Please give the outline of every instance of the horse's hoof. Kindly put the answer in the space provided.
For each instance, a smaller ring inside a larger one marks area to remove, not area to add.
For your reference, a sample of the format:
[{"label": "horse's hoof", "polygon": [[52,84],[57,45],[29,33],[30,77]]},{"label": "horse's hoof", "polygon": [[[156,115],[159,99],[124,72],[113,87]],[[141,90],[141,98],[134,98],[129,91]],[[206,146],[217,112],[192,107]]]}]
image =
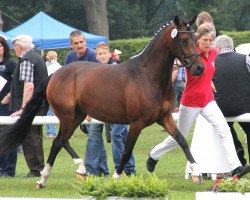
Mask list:
[{"label": "horse's hoof", "polygon": [[36,183],[36,189],[39,190],[44,188],[46,186],[42,185],[42,183]]},{"label": "horse's hoof", "polygon": [[77,173],[76,171],[76,179],[80,181],[86,180],[85,179],[87,175],[84,173],[85,174]]},{"label": "horse's hoof", "polygon": [[201,184],[203,183],[203,180],[201,175],[195,176],[197,175],[192,175],[192,180],[194,183]]},{"label": "horse's hoof", "polygon": [[113,174],[113,178],[117,180],[118,179],[122,176],[120,175],[116,172]]}]

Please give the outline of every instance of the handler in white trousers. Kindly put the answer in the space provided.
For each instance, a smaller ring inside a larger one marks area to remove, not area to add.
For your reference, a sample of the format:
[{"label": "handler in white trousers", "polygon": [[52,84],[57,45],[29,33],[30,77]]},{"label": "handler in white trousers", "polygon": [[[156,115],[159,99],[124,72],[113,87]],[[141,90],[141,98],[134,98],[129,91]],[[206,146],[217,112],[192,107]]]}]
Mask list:
[{"label": "handler in white trousers", "polygon": [[[215,71],[215,59],[217,55],[217,50],[210,48],[215,37],[215,27],[210,23],[204,23],[198,27],[196,34],[198,38],[197,43],[197,49],[205,66],[204,73],[200,76],[193,76],[191,73],[189,68],[186,68],[187,74],[187,82],[186,87],[182,96],[181,103],[179,109],[179,117],[178,128],[181,133],[186,138],[196,118],[200,114],[210,123],[211,123],[221,139],[221,143],[225,151],[226,157],[229,163],[231,170],[232,176],[238,176],[239,178],[250,172],[250,165],[242,166],[237,156],[229,126],[228,125],[222,113],[214,99],[213,92],[215,89],[212,80],[213,75]],[[147,163],[147,169],[151,172],[153,172],[157,163],[162,156],[178,145],[176,141],[170,136],[161,143],[157,145],[151,150]],[[191,164],[189,168],[192,168]]]}]

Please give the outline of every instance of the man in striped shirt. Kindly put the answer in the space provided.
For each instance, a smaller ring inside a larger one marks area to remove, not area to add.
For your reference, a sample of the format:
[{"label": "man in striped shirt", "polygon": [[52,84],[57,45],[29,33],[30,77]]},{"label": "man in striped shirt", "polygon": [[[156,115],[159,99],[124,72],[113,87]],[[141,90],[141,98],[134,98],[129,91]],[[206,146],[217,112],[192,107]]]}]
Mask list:
[{"label": "man in striped shirt", "polygon": [[[13,117],[20,116],[25,108],[26,104],[30,99],[32,95],[34,90],[38,85],[41,81],[48,77],[47,69],[45,63],[43,59],[37,52],[33,50],[34,46],[31,36],[27,35],[20,35],[11,40],[14,46],[14,50],[17,57],[19,57],[19,62],[13,74],[12,84],[11,88],[10,109],[14,113],[10,115]],[[27,138],[22,142],[23,151],[25,159],[30,171],[25,177],[28,178],[40,176],[40,171],[42,171],[44,167],[43,137],[42,129],[42,125],[38,125],[34,126],[31,126]],[[44,103],[38,113],[38,115],[43,115],[47,112],[45,103]]]}]

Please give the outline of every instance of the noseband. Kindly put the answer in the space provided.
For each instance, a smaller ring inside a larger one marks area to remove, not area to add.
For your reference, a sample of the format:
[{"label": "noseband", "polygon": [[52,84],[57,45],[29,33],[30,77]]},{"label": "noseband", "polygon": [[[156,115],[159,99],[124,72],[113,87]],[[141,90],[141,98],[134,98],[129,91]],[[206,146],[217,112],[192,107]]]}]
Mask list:
[{"label": "noseband", "polygon": [[[183,49],[183,47],[180,41],[178,33],[185,33],[192,34],[195,32],[192,30],[190,31],[177,31],[177,37],[176,37],[178,42],[178,46],[179,45],[182,52],[182,57],[184,61],[184,63],[187,68],[191,68],[196,61],[198,57],[199,55],[200,57],[200,53],[190,54],[192,55],[186,55]],[[195,60],[190,64],[190,60],[189,59],[194,56],[195,56],[196,56]],[[188,24],[187,26],[189,26]]]}]

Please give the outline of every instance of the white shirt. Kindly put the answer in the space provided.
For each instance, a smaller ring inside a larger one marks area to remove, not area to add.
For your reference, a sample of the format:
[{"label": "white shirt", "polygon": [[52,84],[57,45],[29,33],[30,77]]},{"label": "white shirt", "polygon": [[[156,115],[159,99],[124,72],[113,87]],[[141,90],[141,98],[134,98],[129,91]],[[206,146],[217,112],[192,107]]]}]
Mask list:
[{"label": "white shirt", "polygon": [[62,67],[57,61],[53,60],[49,61],[46,62],[46,63],[48,74],[49,76],[59,69],[60,68]]}]

